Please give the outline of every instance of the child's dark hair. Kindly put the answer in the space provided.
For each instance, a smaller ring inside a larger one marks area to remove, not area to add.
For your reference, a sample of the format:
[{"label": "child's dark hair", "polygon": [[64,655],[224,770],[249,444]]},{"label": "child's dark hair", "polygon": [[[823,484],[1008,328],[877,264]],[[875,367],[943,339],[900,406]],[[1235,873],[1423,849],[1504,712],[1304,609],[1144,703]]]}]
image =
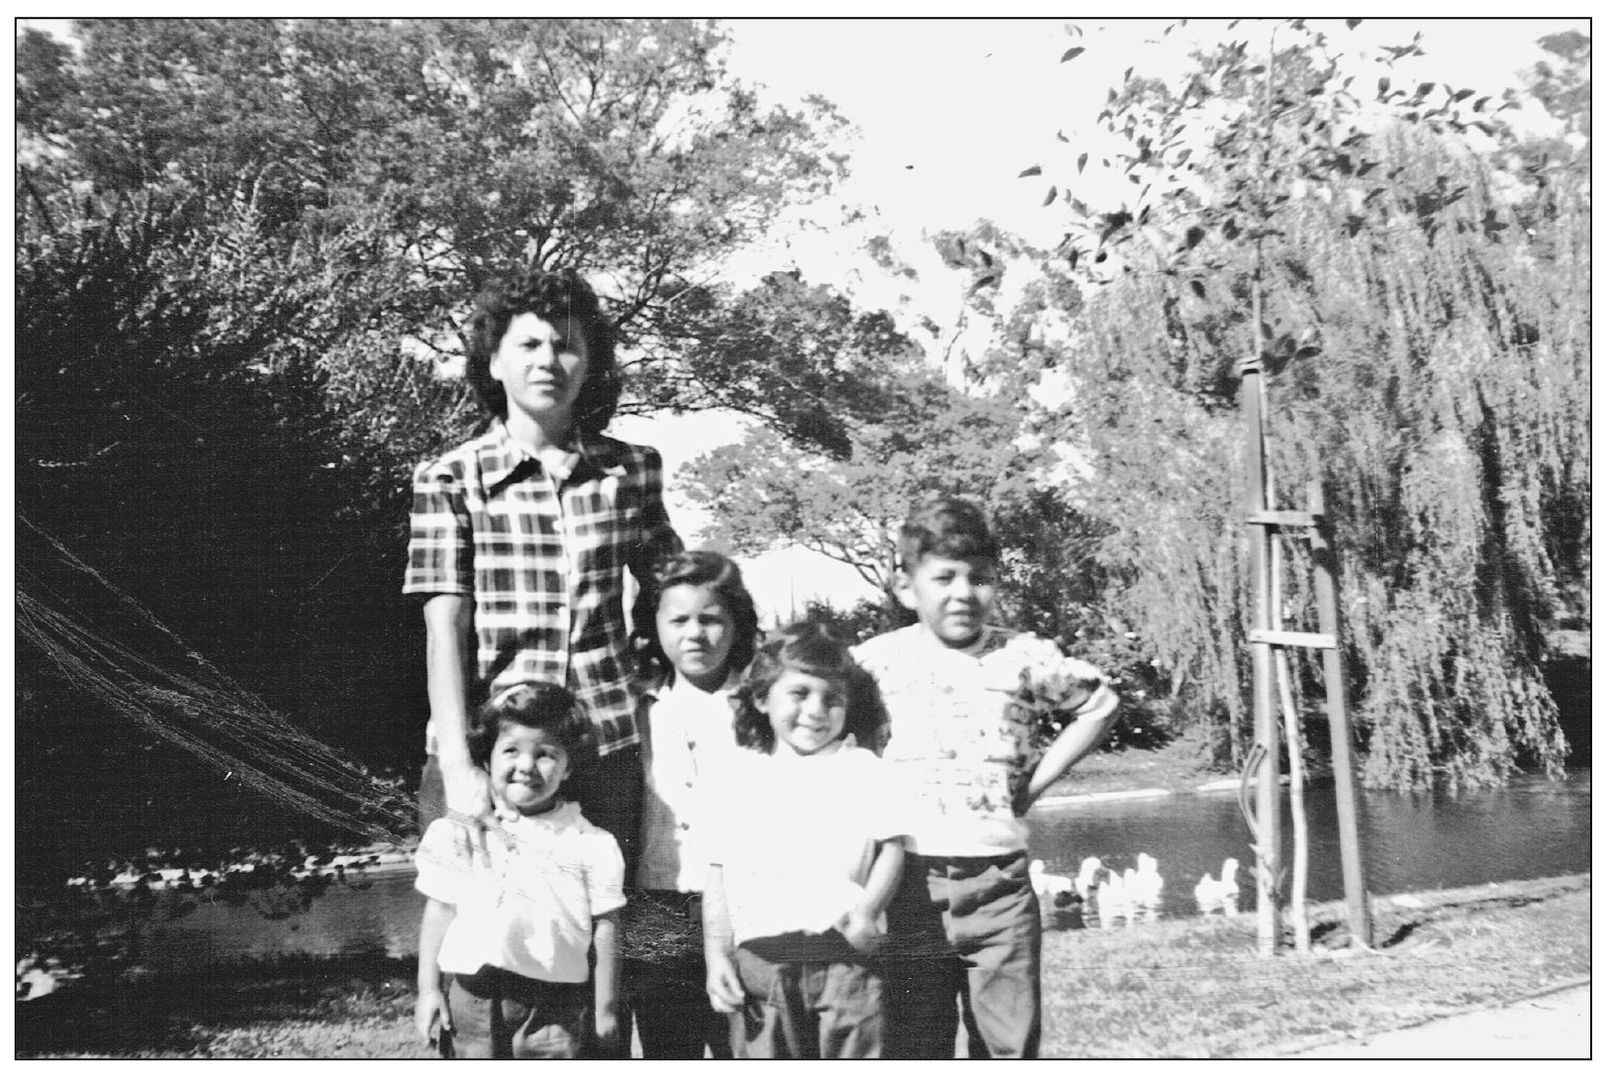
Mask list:
[{"label": "child's dark hair", "polygon": [[739,745],[769,754],[775,747],[775,737],[768,716],[760,710],[756,699],[764,697],[788,670],[796,671],[843,683],[846,695],[845,734],[853,734],[858,745],[880,753],[887,738],[887,714],[874,678],[853,659],[847,647],[819,623],[796,623],[785,628],[759,648],[733,697],[735,737]]},{"label": "child's dark hair", "polygon": [[661,595],[670,588],[682,585],[711,588],[733,620],[735,633],[726,665],[733,669],[742,670],[753,657],[759,634],[758,615],[752,596],[745,587],[739,566],[725,555],[715,551],[698,549],[683,551],[667,558],[657,571],[652,584],[643,586],[633,605],[633,633],[636,638],[639,671],[666,681],[672,672],[671,662],[659,643],[656,619]]},{"label": "child's dark hair", "polygon": [[983,559],[996,564],[1000,559],[1000,546],[982,509],[970,501],[947,495],[932,495],[915,506],[902,525],[898,536],[897,547],[901,566],[907,573],[914,571],[924,554],[959,560]]},{"label": "child's dark hair", "polygon": [[587,371],[572,414],[572,423],[577,433],[594,434],[602,431],[614,414],[622,388],[615,352],[615,330],[590,286],[572,268],[555,271],[529,271],[489,285],[476,297],[475,308],[466,325],[467,353],[465,375],[487,409],[498,418],[507,417],[507,397],[503,385],[491,375],[489,366],[514,316],[531,312],[563,332],[571,319],[577,322],[586,345]]},{"label": "child's dark hair", "polygon": [[545,730],[563,746],[568,754],[568,769],[571,776],[585,768],[597,756],[591,721],[567,688],[546,682],[532,682],[513,685],[492,694],[477,710],[468,733],[468,745],[471,758],[478,766],[487,767],[496,742],[506,723]]}]

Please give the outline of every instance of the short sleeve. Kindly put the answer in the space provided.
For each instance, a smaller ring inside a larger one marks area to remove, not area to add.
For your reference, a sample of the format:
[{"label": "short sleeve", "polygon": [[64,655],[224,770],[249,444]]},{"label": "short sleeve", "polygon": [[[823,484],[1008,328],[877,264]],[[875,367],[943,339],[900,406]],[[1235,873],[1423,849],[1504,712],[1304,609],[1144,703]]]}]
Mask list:
[{"label": "short sleeve", "polygon": [[1059,645],[1047,638],[1026,634],[1019,634],[1015,639],[1021,646],[1026,661],[1033,666],[1055,667],[1065,662],[1066,658]]},{"label": "short sleeve", "polygon": [[880,672],[882,668],[881,661],[878,657],[880,637],[874,637],[850,647],[849,652],[852,659],[875,678]]},{"label": "short sleeve", "polygon": [[471,831],[462,822],[445,818],[434,820],[426,830],[415,853],[416,875],[415,890],[445,904],[456,905],[462,898],[466,882],[470,881],[475,862]]},{"label": "short sleeve", "polygon": [[595,918],[625,906],[624,886],[625,870],[623,858],[615,838],[607,832],[600,829],[589,833],[586,838],[585,861],[585,879],[590,912]]},{"label": "short sleeve", "polygon": [[422,595],[469,593],[474,590],[473,555],[473,533],[466,505],[462,478],[449,463],[438,461],[421,464],[414,473],[407,566],[402,593]]}]

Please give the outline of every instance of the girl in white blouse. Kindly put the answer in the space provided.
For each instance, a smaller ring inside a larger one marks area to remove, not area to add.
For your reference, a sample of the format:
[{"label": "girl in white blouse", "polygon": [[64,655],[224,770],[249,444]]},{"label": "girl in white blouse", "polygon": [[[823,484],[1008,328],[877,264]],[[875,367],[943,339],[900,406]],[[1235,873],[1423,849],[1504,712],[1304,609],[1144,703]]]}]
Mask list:
[{"label": "girl in white blouse", "polygon": [[[713,1011],[706,996],[701,930],[701,897],[709,865],[705,842],[707,822],[699,810],[703,782],[738,753],[730,694],[753,655],[759,634],[756,610],[735,562],[714,551],[696,550],[677,554],[664,565],[635,615],[644,646],[638,660],[652,676],[638,715],[645,775],[643,818],[634,878],[644,929],[664,927],[684,938],[627,961],[628,991],[644,1058],[687,1058],[732,1056],[727,1018]],[[648,946],[638,934],[635,948]]]}]

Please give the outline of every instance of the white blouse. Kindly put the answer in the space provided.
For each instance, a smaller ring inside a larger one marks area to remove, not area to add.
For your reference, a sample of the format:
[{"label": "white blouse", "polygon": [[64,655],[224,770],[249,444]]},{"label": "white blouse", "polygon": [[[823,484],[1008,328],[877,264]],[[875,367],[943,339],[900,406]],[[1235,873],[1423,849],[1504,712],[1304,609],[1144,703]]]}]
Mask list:
[{"label": "white blouse", "polygon": [[737,682],[735,677],[711,694],[683,682],[673,681],[648,698],[642,726],[645,793],[636,884],[639,888],[702,892],[709,867],[706,821],[700,810],[701,782],[741,752],[734,735],[731,693]]}]

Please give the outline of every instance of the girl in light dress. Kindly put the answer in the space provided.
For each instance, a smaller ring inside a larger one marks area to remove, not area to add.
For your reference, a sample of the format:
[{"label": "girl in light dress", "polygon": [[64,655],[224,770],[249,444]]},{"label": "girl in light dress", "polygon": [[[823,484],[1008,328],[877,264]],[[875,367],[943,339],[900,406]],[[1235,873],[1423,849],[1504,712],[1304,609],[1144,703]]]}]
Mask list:
[{"label": "girl in light dress", "polygon": [[684,1058],[732,1056],[727,1018],[711,1008],[705,993],[706,972],[701,938],[702,896],[709,865],[705,844],[708,821],[700,807],[704,783],[739,753],[733,726],[732,692],[753,655],[759,634],[756,610],[735,562],[714,551],[692,550],[673,556],[658,573],[654,587],[642,593],[633,616],[643,646],[638,658],[650,681],[638,714],[645,778],[645,797],[633,896],[638,923],[632,936],[638,949],[651,944],[642,932],[666,930],[684,939],[627,961],[628,993],[644,1058]]},{"label": "girl in light dress", "polygon": [[793,625],[759,650],[738,691],[736,731],[746,753],[710,777],[706,791],[711,863],[704,902],[705,957],[711,1006],[733,1016],[733,1048],[746,1058],[876,1058],[883,1053],[883,971],[877,955],[887,925],[883,910],[898,886],[903,856],[904,808],[878,755],[856,742],[880,746],[887,722],[873,684],[841,644],[817,624]]}]

